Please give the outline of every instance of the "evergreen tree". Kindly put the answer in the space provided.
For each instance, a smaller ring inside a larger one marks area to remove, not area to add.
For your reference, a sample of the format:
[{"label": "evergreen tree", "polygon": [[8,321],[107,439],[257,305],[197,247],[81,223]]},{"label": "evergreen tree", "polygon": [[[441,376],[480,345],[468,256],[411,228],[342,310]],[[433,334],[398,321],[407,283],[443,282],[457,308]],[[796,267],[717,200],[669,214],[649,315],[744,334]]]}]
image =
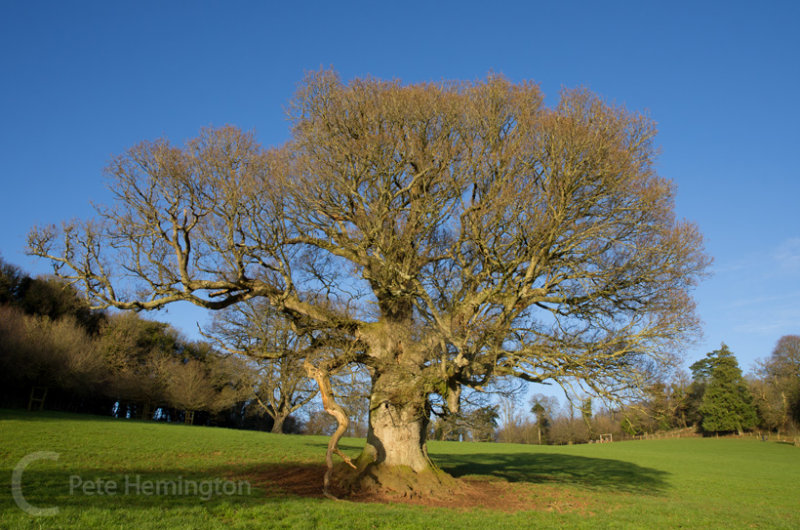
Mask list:
[{"label": "evergreen tree", "polygon": [[709,353],[703,366],[708,368],[703,375],[707,374],[708,380],[700,409],[702,417],[702,429],[708,432],[730,432],[735,431],[740,434],[747,429],[751,429],[757,425],[758,421],[752,397],[743,378],[741,370],[734,355],[723,342],[720,349]]}]

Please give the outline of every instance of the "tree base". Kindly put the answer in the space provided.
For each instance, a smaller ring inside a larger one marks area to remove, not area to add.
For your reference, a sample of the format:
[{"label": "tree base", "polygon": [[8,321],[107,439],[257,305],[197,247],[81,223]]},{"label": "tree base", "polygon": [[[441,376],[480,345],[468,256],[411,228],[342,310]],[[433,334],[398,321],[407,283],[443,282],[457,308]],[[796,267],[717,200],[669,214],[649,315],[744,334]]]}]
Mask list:
[{"label": "tree base", "polygon": [[339,496],[345,498],[349,497],[374,496],[403,499],[428,498],[450,498],[460,489],[458,480],[441,470],[433,466],[421,471],[415,471],[411,468],[406,466],[390,466],[370,463],[364,467],[358,466],[354,469],[344,464],[338,465],[335,469],[333,477],[334,487]]}]

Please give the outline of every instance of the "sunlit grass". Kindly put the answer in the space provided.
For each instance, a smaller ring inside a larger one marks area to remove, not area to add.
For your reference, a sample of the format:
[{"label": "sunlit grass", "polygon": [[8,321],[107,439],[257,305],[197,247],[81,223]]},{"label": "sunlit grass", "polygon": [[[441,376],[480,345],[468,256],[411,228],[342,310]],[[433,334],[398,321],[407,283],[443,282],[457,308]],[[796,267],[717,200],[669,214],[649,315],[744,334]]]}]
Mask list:
[{"label": "sunlit grass", "polygon": [[[429,450],[436,463],[453,475],[475,479],[509,481],[529,495],[581,499],[580,506],[564,503],[539,504],[536,510],[511,513],[476,509],[460,510],[403,505],[351,503],[293,496],[264,484],[230,495],[144,495],[132,488],[125,494],[125,480],[214,482],[250,480],[259,469],[277,465],[322,464],[326,437],[284,435],[178,425],[165,425],[78,415],[0,410],[0,527],[7,528],[192,528],[313,527],[336,528],[469,528],[491,524],[493,528],[544,527],[731,527],[800,528],[800,487],[800,449],[786,444],[734,439],[678,439],[551,447],[482,443],[431,442]],[[37,450],[58,452],[59,459],[32,462],[23,474],[23,495],[34,506],[60,508],[53,517],[32,517],[18,508],[11,497],[11,471],[21,458]],[[119,491],[112,495],[87,494],[76,486],[77,476],[85,483],[98,480],[116,483]],[[356,456],[364,441],[345,438],[340,445],[346,452]]]}]

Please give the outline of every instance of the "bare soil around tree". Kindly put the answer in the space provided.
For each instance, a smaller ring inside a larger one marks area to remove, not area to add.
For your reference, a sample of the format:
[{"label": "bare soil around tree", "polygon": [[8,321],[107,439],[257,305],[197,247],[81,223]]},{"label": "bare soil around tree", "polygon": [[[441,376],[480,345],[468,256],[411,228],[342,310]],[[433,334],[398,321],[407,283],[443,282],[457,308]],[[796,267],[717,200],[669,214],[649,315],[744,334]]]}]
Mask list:
[{"label": "bare soil around tree", "polygon": [[[597,507],[590,496],[572,491],[565,487],[521,482],[511,482],[493,477],[470,476],[452,479],[456,486],[454,490],[426,496],[410,495],[385,491],[351,493],[333,488],[332,492],[343,502],[392,504],[399,503],[462,510],[481,509],[506,512],[513,512],[533,510],[563,513],[572,512],[591,514]],[[258,469],[247,477],[254,486],[264,489],[268,495],[283,495],[307,498],[324,498],[322,483],[326,468],[322,465],[274,465]]]}]

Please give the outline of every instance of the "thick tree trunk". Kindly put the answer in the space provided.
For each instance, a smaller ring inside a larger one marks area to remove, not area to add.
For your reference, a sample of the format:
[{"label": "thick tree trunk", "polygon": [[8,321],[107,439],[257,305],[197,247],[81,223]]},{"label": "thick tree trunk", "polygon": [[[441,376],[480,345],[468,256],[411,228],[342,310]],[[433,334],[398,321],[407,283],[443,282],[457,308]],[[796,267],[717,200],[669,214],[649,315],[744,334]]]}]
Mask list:
[{"label": "thick tree trunk", "polygon": [[378,374],[373,377],[368,434],[364,450],[356,461],[356,471],[350,474],[343,465],[340,469],[351,476],[343,482],[344,486],[352,491],[373,491],[405,496],[441,495],[451,493],[455,488],[454,479],[434,466],[427,454],[426,439],[429,411],[426,406],[427,396],[419,381],[410,378],[408,372]]},{"label": "thick tree trunk", "polygon": [[426,438],[429,417],[428,396],[434,389],[424,366],[430,346],[418,342],[413,333],[414,324],[411,318],[412,302],[400,303],[393,299],[381,302],[379,296],[379,303],[384,316],[382,320],[360,330],[360,337],[368,346],[372,379],[369,422],[366,444],[362,453],[353,463],[353,470],[346,465],[339,465],[334,477],[336,485],[351,493],[368,492],[405,496],[443,496],[455,491],[457,483],[454,479],[434,466],[427,455]]},{"label": "thick tree trunk", "polygon": [[405,402],[397,403],[375,400],[373,395],[373,401],[370,413],[370,423],[365,451],[372,453],[375,465],[396,466],[405,466],[417,472],[431,468],[431,463],[426,454],[425,447],[425,436],[424,427],[426,423],[424,402],[420,403],[415,399],[410,399]]},{"label": "thick tree trunk", "polygon": [[276,415],[274,418],[273,425],[271,431],[272,433],[283,434],[283,427],[285,422],[286,416]]}]

